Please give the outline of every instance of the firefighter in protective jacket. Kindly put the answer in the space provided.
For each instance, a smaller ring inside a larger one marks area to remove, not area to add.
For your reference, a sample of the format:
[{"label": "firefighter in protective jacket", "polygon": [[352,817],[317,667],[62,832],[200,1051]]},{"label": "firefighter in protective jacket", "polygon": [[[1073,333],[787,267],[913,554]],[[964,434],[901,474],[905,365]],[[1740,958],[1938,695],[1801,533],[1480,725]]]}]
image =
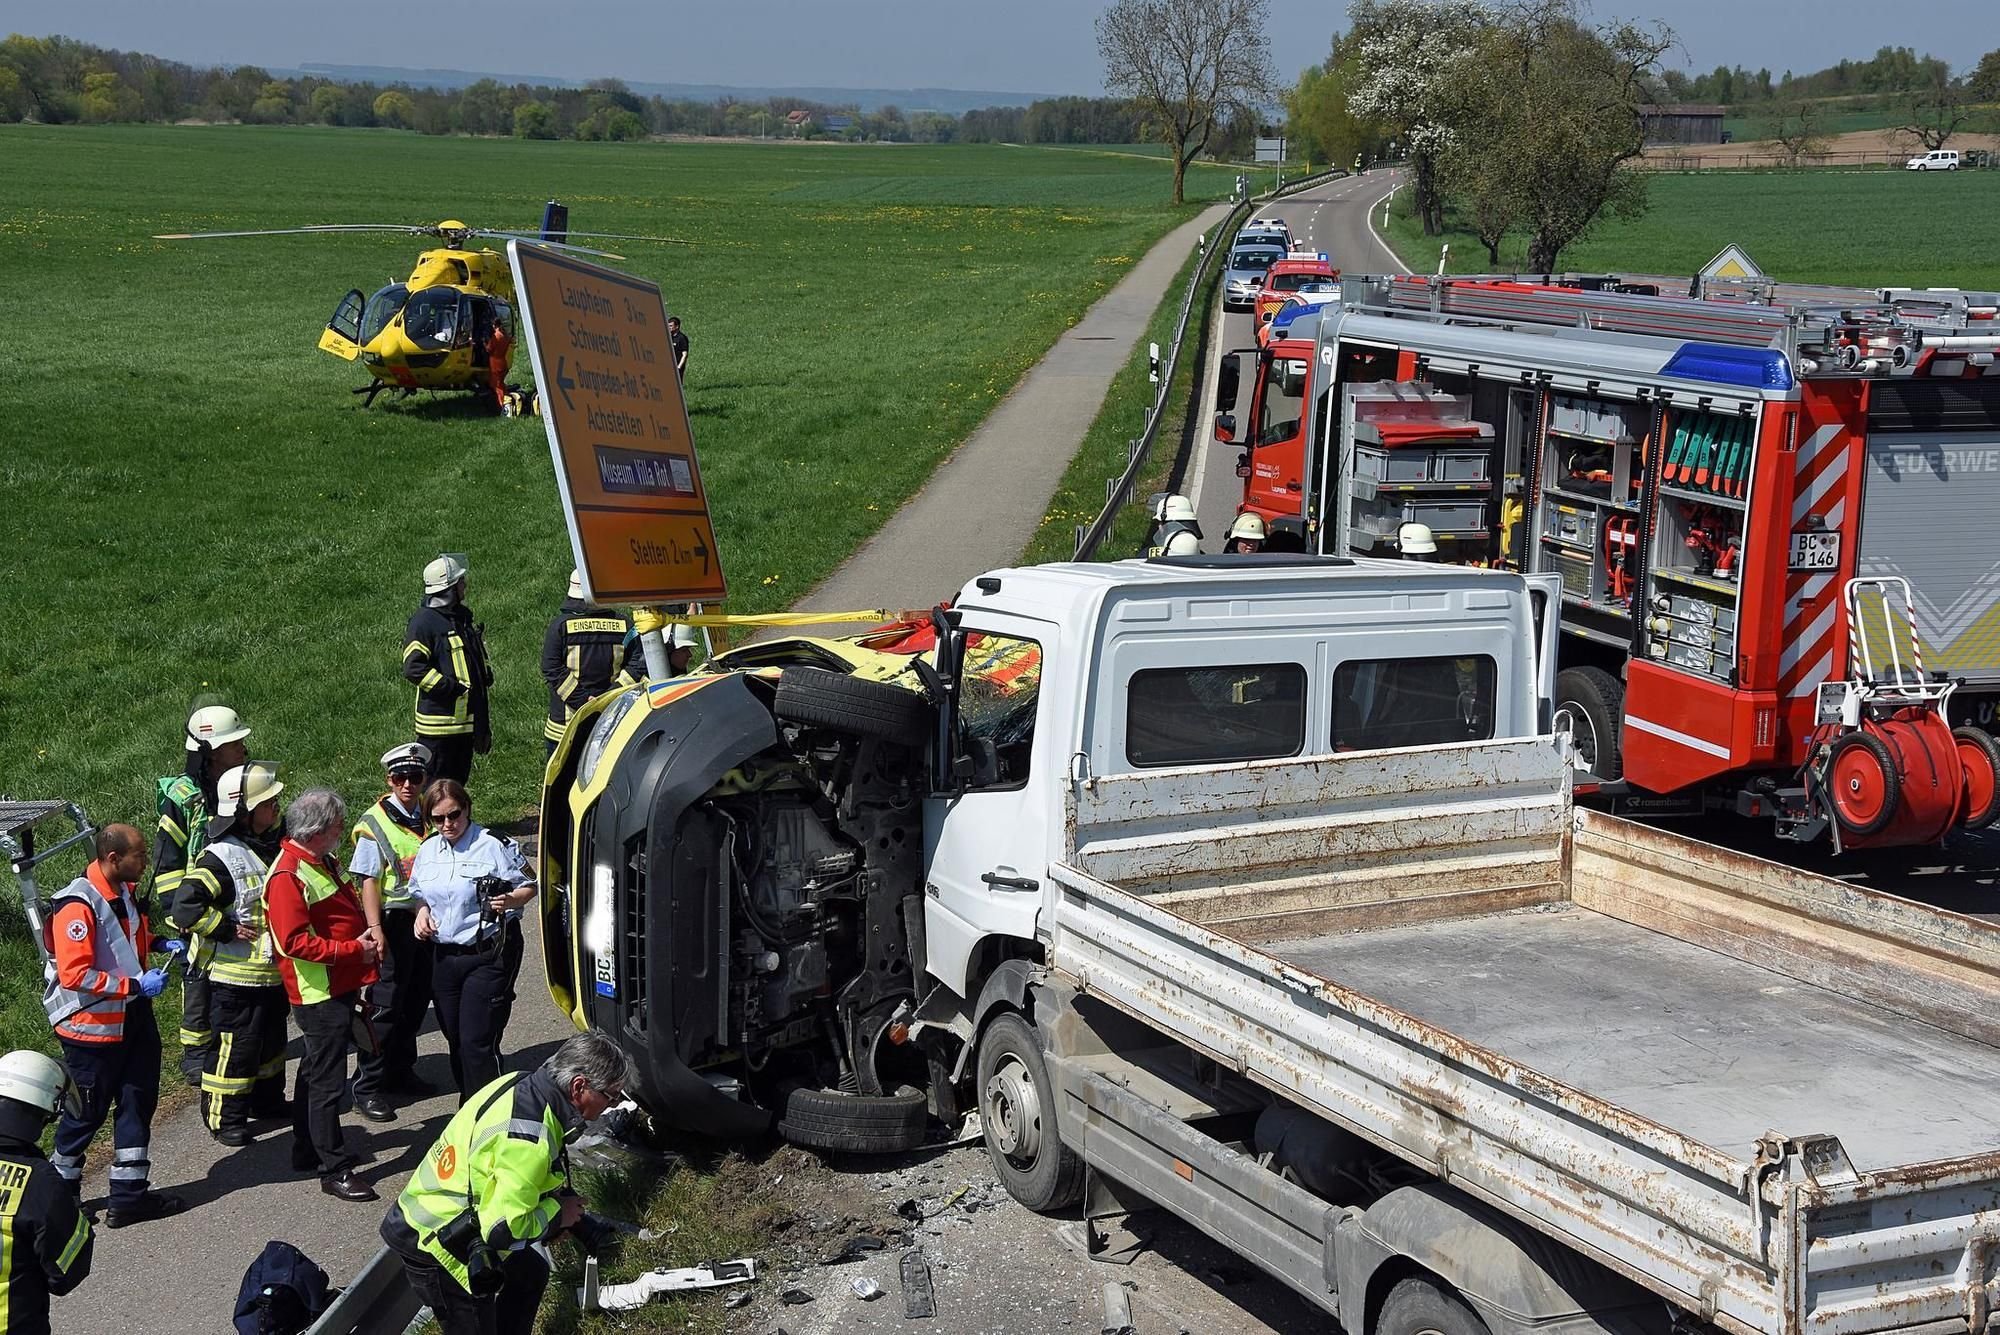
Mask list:
[{"label": "firefighter in protective jacket", "polygon": [[488,753],[491,743],[488,695],[493,676],[483,643],[483,632],[464,603],[467,568],[456,557],[442,556],[429,563],[423,571],[424,602],[409,620],[402,656],[402,673],[416,688],[414,728],[420,739],[431,748],[433,778],[469,779],[472,755]]},{"label": "firefighter in protective jacket", "polygon": [[278,797],[284,790],[273,765],[254,761],[225,773],[218,785],[218,812],[208,827],[210,843],[183,882],[167,913],[174,926],[201,939],[188,964],[209,975],[211,1013],[217,1039],[203,1072],[202,1091],[208,1127],[219,1142],[234,1148],[250,1143],[249,1118],[283,1116],[289,1111],[284,1094],[287,999],[266,917],[263,888],[281,839]]},{"label": "firefighter in protective jacket", "polygon": [[571,570],[567,594],[557,616],[548,624],[542,652],[541,672],[550,689],[545,735],[551,752],[562,737],[568,721],[580,706],[615,686],[629,686],[645,676],[639,641],[625,613],[593,604],[583,597],[579,570]]},{"label": "firefighter in protective jacket", "polygon": [[89,1219],[81,1212],[74,1193],[44,1158],[38,1145],[42,1131],[59,1113],[76,1105],[76,1090],[61,1064],[40,1052],[14,1051],[0,1057],[0,1329],[12,1335],[50,1335],[49,1298],[71,1292],[90,1274],[95,1240]]},{"label": "firefighter in protective jacket", "polygon": [[[144,902],[170,903],[190,865],[199,857],[206,843],[206,824],[216,810],[216,784],[222,773],[244,763],[250,730],[233,709],[222,705],[210,705],[195,709],[186,723],[184,745],[186,761],[183,773],[159,779],[158,817],[153,858],[153,882]],[[207,979],[191,969],[183,975],[180,1069],[186,1083],[199,1089],[201,1073],[215,1038],[209,1018]]]}]

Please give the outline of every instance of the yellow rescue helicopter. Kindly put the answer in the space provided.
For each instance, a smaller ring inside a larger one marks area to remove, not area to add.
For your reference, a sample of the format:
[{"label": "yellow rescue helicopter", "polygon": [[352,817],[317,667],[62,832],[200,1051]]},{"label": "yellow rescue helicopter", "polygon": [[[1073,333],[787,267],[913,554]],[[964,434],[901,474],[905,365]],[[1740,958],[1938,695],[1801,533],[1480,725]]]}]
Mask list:
[{"label": "yellow rescue helicopter", "polygon": [[454,218],[431,225],[339,224],[264,230],[161,234],[155,240],[189,240],[287,235],[386,232],[437,238],[444,245],[421,253],[407,280],[390,283],[366,298],[357,288],[342,296],[318,341],[319,349],[367,368],[372,382],[354,390],[369,405],[384,389],[401,392],[467,390],[488,400],[499,411],[514,411],[522,405],[522,395],[505,385],[516,331],[512,274],[505,253],[471,246],[474,238],[519,239],[553,249],[611,259],[622,256],[570,243],[569,238],[691,244],[676,238],[568,231],[566,207],[550,200],[539,233],[476,228]]}]

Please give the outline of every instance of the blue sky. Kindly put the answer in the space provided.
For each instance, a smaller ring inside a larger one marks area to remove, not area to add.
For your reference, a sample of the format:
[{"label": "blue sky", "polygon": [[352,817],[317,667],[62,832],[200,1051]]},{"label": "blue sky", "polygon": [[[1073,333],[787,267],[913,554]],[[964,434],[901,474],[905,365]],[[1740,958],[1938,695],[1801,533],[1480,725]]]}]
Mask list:
[{"label": "blue sky", "polygon": [[[1105,5],[1084,0],[755,0],[752,5],[661,0],[483,0],[463,6],[314,4],[288,0],[0,0],[0,32],[60,33],[107,46],[146,51],[193,63],[249,63],[293,67],[309,62],[450,68],[586,79],[610,74],[633,81],[877,88],[944,87],[1051,93],[1095,93],[1102,83],[1091,23]],[[1909,45],[1969,68],[1984,51],[2000,46],[2000,0],[1594,0],[1597,17],[1656,17],[1667,21],[1683,42],[1675,63],[1699,71],[1724,63],[1804,72],[1887,45]],[[1323,56],[1346,7],[1340,0],[1271,0],[1273,49],[1285,79]]]}]

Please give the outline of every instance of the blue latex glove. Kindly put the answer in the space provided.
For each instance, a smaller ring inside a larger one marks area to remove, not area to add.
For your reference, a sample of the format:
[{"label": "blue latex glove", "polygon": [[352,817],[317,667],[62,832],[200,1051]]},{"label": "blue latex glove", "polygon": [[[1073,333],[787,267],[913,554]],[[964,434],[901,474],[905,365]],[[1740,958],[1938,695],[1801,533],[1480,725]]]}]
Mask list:
[{"label": "blue latex glove", "polygon": [[184,955],[186,944],[182,939],[168,937],[155,942],[154,953],[166,953],[170,958]]},{"label": "blue latex glove", "polygon": [[145,971],[138,979],[138,986],[142,995],[148,998],[155,998],[161,994],[167,983],[167,971],[163,968],[153,968]]}]

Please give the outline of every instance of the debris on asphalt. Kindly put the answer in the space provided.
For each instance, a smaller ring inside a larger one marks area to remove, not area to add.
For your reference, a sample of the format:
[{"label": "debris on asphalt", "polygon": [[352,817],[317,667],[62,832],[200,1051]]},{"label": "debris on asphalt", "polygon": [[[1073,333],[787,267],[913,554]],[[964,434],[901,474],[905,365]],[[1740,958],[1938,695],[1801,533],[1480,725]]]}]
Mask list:
[{"label": "debris on asphalt", "polygon": [[745,1288],[732,1294],[725,1301],[725,1308],[734,1309],[746,1306],[752,1302],[755,1295]]},{"label": "debris on asphalt", "polygon": [[935,1316],[935,1297],[931,1271],[922,1251],[912,1250],[905,1253],[900,1262],[900,1275],[905,1302],[905,1319],[921,1319]]},{"label": "debris on asphalt", "polygon": [[655,1269],[628,1283],[604,1284],[600,1282],[597,1257],[585,1258],[583,1285],[577,1292],[578,1307],[584,1311],[625,1311],[641,1307],[663,1294],[749,1283],[757,1278],[758,1262],[753,1258],[706,1262],[699,1266]]},{"label": "debris on asphalt", "polygon": [[783,1290],[780,1295],[780,1301],[786,1305],[802,1305],[812,1303],[814,1299],[813,1295],[803,1288],[795,1286]]},{"label": "debris on asphalt", "polygon": [[882,1238],[866,1233],[853,1235],[837,1250],[823,1257],[819,1263],[823,1266],[845,1264],[860,1260],[872,1253],[883,1250],[886,1244]]},{"label": "debris on asphalt", "polygon": [[1135,1335],[1128,1289],[1126,1283],[1114,1281],[1105,1283],[1103,1291],[1104,1318],[1100,1335]]},{"label": "debris on asphalt", "polygon": [[856,1297],[863,1301],[872,1301],[880,1297],[884,1292],[882,1286],[872,1277],[860,1276],[850,1280],[850,1286]]}]

